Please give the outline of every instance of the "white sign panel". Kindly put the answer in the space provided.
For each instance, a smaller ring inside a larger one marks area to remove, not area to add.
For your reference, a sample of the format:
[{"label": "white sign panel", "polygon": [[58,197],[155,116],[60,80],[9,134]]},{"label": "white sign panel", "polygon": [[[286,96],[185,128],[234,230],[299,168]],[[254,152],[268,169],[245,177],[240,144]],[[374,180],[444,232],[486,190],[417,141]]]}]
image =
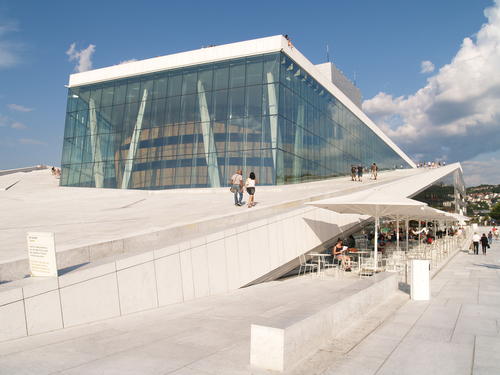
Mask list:
[{"label": "white sign panel", "polygon": [[58,277],[57,269],[55,247],[55,238],[54,233],[48,232],[29,232],[27,235],[28,253],[31,275],[34,276],[51,276]]}]

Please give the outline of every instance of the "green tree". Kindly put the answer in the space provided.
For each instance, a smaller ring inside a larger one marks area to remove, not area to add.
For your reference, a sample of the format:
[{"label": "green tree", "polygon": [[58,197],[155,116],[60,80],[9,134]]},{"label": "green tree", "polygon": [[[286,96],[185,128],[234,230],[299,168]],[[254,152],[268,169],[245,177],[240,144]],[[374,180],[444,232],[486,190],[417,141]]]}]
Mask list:
[{"label": "green tree", "polygon": [[490,213],[490,217],[496,220],[500,220],[500,203],[497,203],[492,209]]}]

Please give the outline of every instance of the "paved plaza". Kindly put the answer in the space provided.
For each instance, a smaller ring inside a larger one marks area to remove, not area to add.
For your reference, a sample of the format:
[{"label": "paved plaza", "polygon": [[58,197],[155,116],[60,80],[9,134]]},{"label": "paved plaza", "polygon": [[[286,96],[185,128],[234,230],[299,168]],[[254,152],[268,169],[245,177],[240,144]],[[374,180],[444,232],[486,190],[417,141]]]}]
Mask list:
[{"label": "paved plaza", "polygon": [[500,374],[500,241],[496,241],[486,256],[469,254],[461,252],[431,281],[432,300],[428,302],[409,301],[360,343],[337,354],[335,362],[324,374],[340,375],[349,374],[363,375],[448,374],[452,375],[469,374]]},{"label": "paved plaza", "polygon": [[[332,296],[359,280],[352,275],[319,279],[309,276],[261,284],[232,292],[222,296],[215,296],[99,322],[24,338],[0,344],[0,373],[11,374],[241,374],[263,373],[249,368],[250,324],[263,322],[270,317],[295,313],[298,306],[308,306],[308,299],[327,294]],[[407,295],[401,292],[361,319],[354,317],[346,331],[290,372],[296,374],[500,374],[500,241],[494,243],[486,256],[459,252],[432,281],[432,300],[428,302],[409,301]]]},{"label": "paved plaza", "polygon": [[26,233],[30,231],[42,231],[56,232],[57,252],[73,248],[156,231],[166,228],[192,224],[239,213],[243,222],[247,215],[255,211],[259,212],[271,207],[281,210],[290,209],[289,202],[295,202],[295,207],[302,206],[301,199],[327,194],[346,193],[392,182],[396,182],[404,177],[434,172],[421,169],[406,169],[380,173],[378,181],[370,180],[369,176],[362,182],[352,182],[348,176],[322,181],[294,185],[272,186],[257,186],[256,200],[257,206],[251,209],[233,206],[233,197],[228,188],[159,190],[155,191],[58,187],[59,180],[50,175],[50,170],[44,170],[0,176],[0,206],[6,214],[0,216],[0,263],[26,258]]}]

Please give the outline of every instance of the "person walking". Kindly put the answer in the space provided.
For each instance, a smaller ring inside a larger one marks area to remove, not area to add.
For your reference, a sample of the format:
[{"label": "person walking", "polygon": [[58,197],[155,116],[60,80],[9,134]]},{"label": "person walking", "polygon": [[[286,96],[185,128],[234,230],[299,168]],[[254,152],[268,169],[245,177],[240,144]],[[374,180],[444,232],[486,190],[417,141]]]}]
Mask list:
[{"label": "person walking", "polygon": [[486,255],[486,251],[488,246],[489,246],[488,241],[488,239],[485,233],[484,232],[480,239],[481,244],[482,248],[482,251],[483,255]]},{"label": "person walking", "polygon": [[377,180],[378,167],[375,162],[371,166],[370,171],[371,169],[371,177],[369,178],[376,180]]},{"label": "person walking", "polygon": [[358,181],[362,182],[363,172],[363,167],[360,163],[360,165],[358,165],[357,170],[357,175]]},{"label": "person walking", "polygon": [[480,240],[480,236],[476,233],[475,232],[472,239],[473,241],[473,246],[474,254],[477,255],[478,255],[479,245]]},{"label": "person walking", "polygon": [[251,172],[245,183],[245,187],[248,194],[249,194],[248,207],[249,208],[253,207],[255,205],[254,198],[255,193],[256,177],[254,173],[255,172]]},{"label": "person walking", "polygon": [[493,236],[492,231],[489,231],[487,238],[488,236],[488,244],[491,246],[493,240]]},{"label": "person walking", "polygon": [[242,173],[241,169],[237,169],[235,173],[230,179],[231,191],[234,195],[234,201],[236,206],[241,206],[242,204],[243,192],[243,182]]}]

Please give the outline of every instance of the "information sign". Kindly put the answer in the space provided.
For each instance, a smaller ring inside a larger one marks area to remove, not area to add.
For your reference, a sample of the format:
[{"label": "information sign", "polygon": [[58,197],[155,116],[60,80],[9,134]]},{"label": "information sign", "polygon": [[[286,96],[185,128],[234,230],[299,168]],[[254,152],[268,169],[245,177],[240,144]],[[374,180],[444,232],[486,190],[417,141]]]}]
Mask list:
[{"label": "information sign", "polygon": [[55,237],[54,233],[48,232],[29,232],[27,235],[28,253],[31,275],[33,276],[58,277],[57,269],[55,246]]}]

